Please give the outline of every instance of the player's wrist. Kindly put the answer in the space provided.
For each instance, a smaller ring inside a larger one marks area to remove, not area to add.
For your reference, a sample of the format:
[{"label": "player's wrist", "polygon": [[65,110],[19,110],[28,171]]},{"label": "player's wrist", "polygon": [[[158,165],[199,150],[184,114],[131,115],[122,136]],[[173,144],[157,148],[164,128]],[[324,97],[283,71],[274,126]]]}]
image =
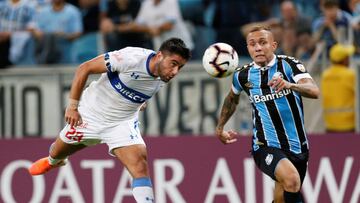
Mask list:
[{"label": "player's wrist", "polygon": [[68,107],[66,108],[73,110],[77,110],[79,105],[79,100],[71,99],[70,97]]},{"label": "player's wrist", "polygon": [[215,130],[216,134],[221,134],[223,130],[223,126],[216,126]]},{"label": "player's wrist", "polygon": [[287,82],[288,87],[287,88],[287,89],[296,90],[294,89],[296,85],[295,83]]}]

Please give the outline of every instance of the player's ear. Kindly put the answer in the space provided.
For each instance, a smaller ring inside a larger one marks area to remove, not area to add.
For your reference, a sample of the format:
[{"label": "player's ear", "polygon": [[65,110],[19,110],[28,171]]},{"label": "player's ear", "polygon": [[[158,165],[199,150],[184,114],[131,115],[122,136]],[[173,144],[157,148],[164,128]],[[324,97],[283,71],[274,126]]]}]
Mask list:
[{"label": "player's ear", "polygon": [[158,59],[161,61],[164,57],[163,53],[162,53],[160,50],[157,54]]},{"label": "player's ear", "polygon": [[275,51],[277,49],[278,43],[275,41],[274,40],[272,47],[273,45],[273,50]]}]

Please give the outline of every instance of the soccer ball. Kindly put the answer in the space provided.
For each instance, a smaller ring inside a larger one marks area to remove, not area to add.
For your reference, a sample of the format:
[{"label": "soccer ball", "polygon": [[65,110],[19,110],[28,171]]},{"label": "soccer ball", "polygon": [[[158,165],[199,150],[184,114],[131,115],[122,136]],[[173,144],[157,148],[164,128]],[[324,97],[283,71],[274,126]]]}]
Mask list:
[{"label": "soccer ball", "polygon": [[225,43],[216,43],[209,46],[204,53],[202,60],[204,69],[208,72],[207,73],[214,77],[220,78],[229,76],[230,75],[234,72],[237,67],[239,62],[238,55],[234,48],[230,45]]}]

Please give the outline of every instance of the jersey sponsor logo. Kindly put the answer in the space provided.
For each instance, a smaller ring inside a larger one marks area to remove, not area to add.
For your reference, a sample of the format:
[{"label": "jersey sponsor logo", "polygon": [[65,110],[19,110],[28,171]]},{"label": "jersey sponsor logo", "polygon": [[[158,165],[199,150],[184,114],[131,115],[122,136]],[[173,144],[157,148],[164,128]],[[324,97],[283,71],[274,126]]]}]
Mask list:
[{"label": "jersey sponsor logo", "polygon": [[150,98],[150,96],[144,94],[130,88],[123,84],[118,76],[118,73],[116,72],[108,72],[107,74],[110,82],[111,84],[117,92],[118,92],[125,98],[135,103],[142,103],[146,101],[146,100]]},{"label": "jersey sponsor logo", "polygon": [[273,100],[284,97],[284,96],[289,95],[292,91],[289,89],[283,89],[283,90],[277,93],[273,93],[264,95],[255,95],[251,97],[250,96],[250,101],[255,103],[264,102],[268,101]]},{"label": "jersey sponsor logo", "polygon": [[248,89],[253,88],[254,84],[249,81],[246,83],[245,82],[245,87],[250,88]]}]

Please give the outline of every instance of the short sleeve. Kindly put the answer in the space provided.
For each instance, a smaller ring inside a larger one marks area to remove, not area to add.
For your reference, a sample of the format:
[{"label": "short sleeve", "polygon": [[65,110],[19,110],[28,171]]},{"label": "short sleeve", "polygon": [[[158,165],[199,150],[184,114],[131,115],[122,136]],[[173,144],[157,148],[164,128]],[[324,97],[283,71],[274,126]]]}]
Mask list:
[{"label": "short sleeve", "polygon": [[[292,57],[287,57],[283,59],[286,63],[284,65],[286,69],[290,69],[292,79],[297,83],[300,79],[307,78],[312,78],[310,74],[308,72],[303,64],[298,60]],[[285,72],[289,72],[287,71],[285,70]]]},{"label": "short sleeve", "polygon": [[240,72],[238,71],[233,74],[232,85],[232,90],[235,94],[239,95],[240,93],[243,89],[240,84],[239,80],[239,76]]},{"label": "short sleeve", "polygon": [[105,63],[107,68],[109,72],[123,72],[125,71],[134,64],[134,60],[131,56],[131,51],[127,48],[125,48],[120,50],[109,52],[104,54]]}]

